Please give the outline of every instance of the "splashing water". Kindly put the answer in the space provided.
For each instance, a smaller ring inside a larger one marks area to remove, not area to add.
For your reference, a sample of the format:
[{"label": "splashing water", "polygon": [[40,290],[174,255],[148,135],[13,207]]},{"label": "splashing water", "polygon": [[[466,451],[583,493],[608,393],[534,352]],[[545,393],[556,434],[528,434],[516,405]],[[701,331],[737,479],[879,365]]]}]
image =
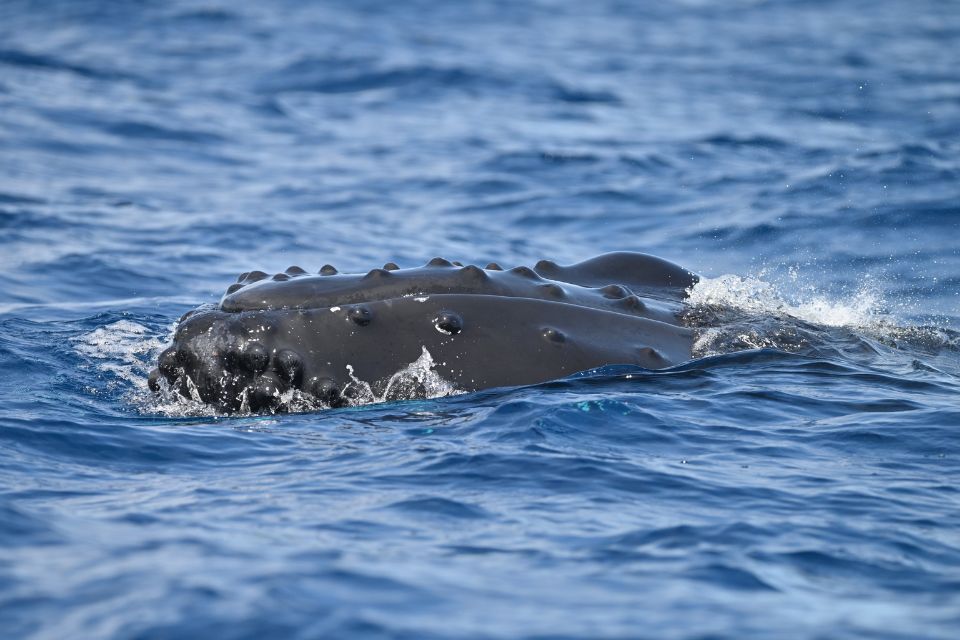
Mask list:
[{"label": "splashing water", "polygon": [[[396,372],[382,384],[373,384],[358,379],[354,374],[352,366],[347,367],[352,381],[347,387],[359,392],[349,400],[352,406],[396,400],[409,399],[429,399],[457,395],[463,392],[433,370],[435,362],[426,347],[422,347],[422,352],[418,359]],[[382,387],[380,393],[375,390]]]},{"label": "splashing water", "polygon": [[723,307],[752,314],[779,315],[791,316],[804,321],[830,327],[868,327],[889,319],[881,310],[882,301],[876,289],[866,280],[848,299],[841,300],[831,299],[822,294],[809,290],[797,300],[791,301],[774,285],[757,277],[745,277],[728,274],[715,278],[703,278],[690,289],[688,301],[689,306]]},{"label": "splashing water", "polygon": [[723,275],[716,278],[703,278],[688,291],[687,307],[682,316],[684,323],[697,331],[691,354],[698,358],[751,349],[771,348],[789,352],[816,355],[845,352],[850,344],[857,352],[876,351],[881,344],[888,347],[919,349],[935,354],[943,350],[955,350],[958,343],[957,333],[942,326],[906,324],[891,313],[877,283],[868,278],[860,279],[858,287],[847,295],[828,295],[812,286],[790,287],[799,281],[798,269],[791,268],[790,284],[778,285],[764,279],[764,273],[754,276]]},{"label": "splashing water", "polygon": [[142,391],[148,390],[146,376],[151,367],[151,363],[164,347],[167,340],[152,334],[149,328],[141,324],[127,320],[119,320],[72,339],[76,352],[93,360],[100,371],[110,374]]}]

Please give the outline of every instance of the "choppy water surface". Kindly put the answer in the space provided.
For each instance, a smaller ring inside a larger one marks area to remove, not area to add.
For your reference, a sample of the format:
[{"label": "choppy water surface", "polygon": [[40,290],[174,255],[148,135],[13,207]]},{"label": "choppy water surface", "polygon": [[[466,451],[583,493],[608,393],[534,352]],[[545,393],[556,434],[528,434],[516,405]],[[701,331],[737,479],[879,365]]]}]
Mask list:
[{"label": "choppy water surface", "polygon": [[[960,250],[960,59],[960,6],[947,1],[390,3],[8,2],[0,4],[0,521],[0,626],[4,637],[71,638],[265,637],[552,638],[810,637],[951,638],[960,626]],[[622,248],[658,254],[707,276],[692,292],[687,321],[699,328],[696,360],[666,372],[616,367],[537,386],[295,415],[220,417],[150,400],[145,375],[180,313],[217,297],[239,271],[333,264],[349,272],[393,261],[410,267],[432,257],[520,264],[548,257],[565,263]]]}]

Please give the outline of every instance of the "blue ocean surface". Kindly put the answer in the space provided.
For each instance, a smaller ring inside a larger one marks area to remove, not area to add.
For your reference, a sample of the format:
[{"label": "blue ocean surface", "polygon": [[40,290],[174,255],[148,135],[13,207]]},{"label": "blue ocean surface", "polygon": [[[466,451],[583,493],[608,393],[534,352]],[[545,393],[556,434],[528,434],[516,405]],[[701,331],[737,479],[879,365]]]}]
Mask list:
[{"label": "blue ocean surface", "polygon": [[[143,2],[4,0],[0,4],[0,620],[2,638],[897,638],[960,638],[960,4],[946,0],[511,1]],[[687,323],[698,333],[693,361],[661,371],[615,365],[539,385],[302,413],[227,416],[151,396],[145,380],[181,313],[217,299],[240,272],[331,265],[359,273],[391,260],[409,268],[434,257],[514,266],[548,258],[567,264],[612,250],[643,250],[702,274],[687,303]]]}]

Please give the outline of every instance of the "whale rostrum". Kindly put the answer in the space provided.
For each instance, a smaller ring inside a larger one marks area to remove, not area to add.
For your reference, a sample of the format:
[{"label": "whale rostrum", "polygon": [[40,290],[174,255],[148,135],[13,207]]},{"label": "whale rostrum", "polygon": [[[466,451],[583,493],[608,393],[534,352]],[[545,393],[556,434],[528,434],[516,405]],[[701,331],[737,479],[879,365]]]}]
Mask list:
[{"label": "whale rostrum", "polygon": [[[616,252],[564,267],[548,260],[505,270],[493,262],[482,267],[434,258],[421,267],[402,269],[392,262],[363,274],[344,274],[326,264],[314,275],[295,265],[273,276],[258,270],[244,273],[228,289],[218,304],[186,313],[177,325],[173,345],[163,352],[148,382],[154,391],[166,390],[211,405],[224,412],[285,410],[291,391],[310,407],[342,407],[357,398],[362,384],[382,392],[400,370],[428,354],[431,371],[459,391],[538,383],[607,364],[629,364],[658,369],[691,359],[692,331],[680,325],[677,315],[687,291],[698,279],[694,274],[670,262],[642,253]],[[407,383],[398,397],[416,397],[426,391]]]}]

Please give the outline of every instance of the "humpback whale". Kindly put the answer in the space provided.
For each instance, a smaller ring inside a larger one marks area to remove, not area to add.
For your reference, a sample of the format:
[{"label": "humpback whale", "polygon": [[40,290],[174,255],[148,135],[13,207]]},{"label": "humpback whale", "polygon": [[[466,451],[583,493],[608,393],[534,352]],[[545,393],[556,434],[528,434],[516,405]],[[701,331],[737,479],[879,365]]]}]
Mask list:
[{"label": "humpback whale", "polygon": [[258,270],[244,273],[228,287],[219,304],[203,306],[182,316],[174,332],[173,345],[162,352],[147,382],[154,393],[175,393],[227,412],[284,411],[291,404],[283,400],[296,396],[302,406],[321,408],[338,407],[358,402],[364,391],[379,398],[422,397],[425,391],[416,376],[391,392],[398,372],[427,355],[427,368],[459,391],[538,383],[609,364],[630,364],[653,369],[664,368],[690,359],[693,335],[677,318],[688,289],[699,280],[695,274],[665,260],[642,253],[614,252],[566,266],[547,260],[506,270],[494,262],[482,267],[435,258],[420,267],[402,269],[392,262],[363,274],[342,274],[327,264],[314,275],[295,265],[273,276]]}]

